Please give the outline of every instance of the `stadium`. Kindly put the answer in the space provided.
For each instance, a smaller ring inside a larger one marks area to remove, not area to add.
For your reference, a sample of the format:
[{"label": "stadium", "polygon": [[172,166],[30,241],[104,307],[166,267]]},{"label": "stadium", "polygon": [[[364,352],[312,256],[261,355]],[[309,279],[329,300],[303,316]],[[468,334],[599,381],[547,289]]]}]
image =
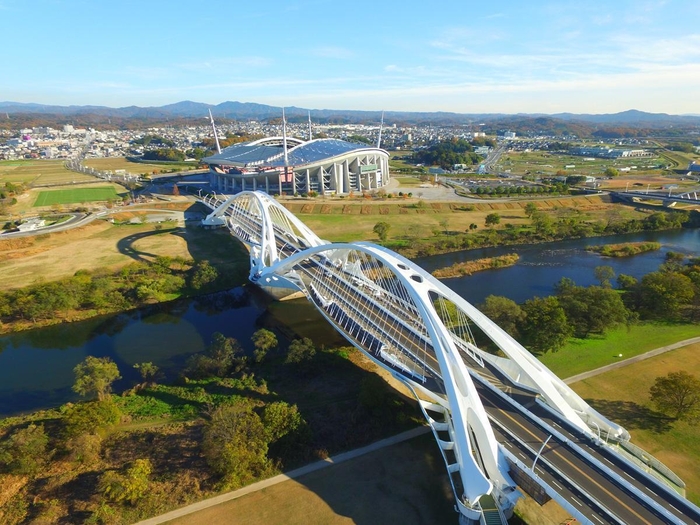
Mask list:
[{"label": "stadium", "polygon": [[270,194],[291,195],[315,192],[321,195],[343,194],[376,190],[386,185],[389,181],[388,153],[381,148],[329,138],[317,139],[305,141],[289,137],[269,137],[258,140],[232,145],[218,153],[202,160],[210,167],[210,183],[212,188],[226,194],[233,194],[248,190],[260,190]]}]

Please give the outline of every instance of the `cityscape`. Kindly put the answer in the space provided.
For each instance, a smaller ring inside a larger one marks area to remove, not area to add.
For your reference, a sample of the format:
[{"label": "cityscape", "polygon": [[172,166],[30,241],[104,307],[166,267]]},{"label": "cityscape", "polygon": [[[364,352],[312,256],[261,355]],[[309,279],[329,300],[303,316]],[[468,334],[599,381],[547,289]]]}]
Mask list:
[{"label": "cityscape", "polygon": [[290,524],[700,524],[700,114],[694,93],[700,80],[700,6],[690,0],[663,0],[574,3],[542,0],[478,6],[450,0],[436,5],[339,4],[322,0],[196,6],[182,1],[88,5],[76,0],[0,1],[6,74],[0,76],[0,524]]}]

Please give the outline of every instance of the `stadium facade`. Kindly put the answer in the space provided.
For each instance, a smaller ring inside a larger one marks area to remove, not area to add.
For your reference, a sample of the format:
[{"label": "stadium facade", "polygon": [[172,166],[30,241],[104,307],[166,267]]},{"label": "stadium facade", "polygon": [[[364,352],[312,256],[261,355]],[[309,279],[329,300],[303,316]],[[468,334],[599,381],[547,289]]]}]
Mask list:
[{"label": "stadium facade", "polygon": [[210,183],[213,189],[229,195],[248,190],[261,190],[269,194],[290,195],[314,192],[323,195],[370,191],[382,188],[389,182],[389,154],[381,148],[329,138],[304,141],[296,138],[269,137],[258,140],[233,145],[224,149],[219,153],[203,159],[210,167]]}]

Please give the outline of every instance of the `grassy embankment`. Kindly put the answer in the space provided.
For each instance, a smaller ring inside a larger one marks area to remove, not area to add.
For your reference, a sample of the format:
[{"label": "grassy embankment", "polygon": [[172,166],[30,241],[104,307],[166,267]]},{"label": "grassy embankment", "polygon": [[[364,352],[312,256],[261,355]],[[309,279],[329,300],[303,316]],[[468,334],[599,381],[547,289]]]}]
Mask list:
[{"label": "grassy embankment", "polygon": [[591,246],[587,247],[586,250],[608,257],[612,257],[616,258],[632,256],[652,251],[656,251],[661,248],[661,244],[654,242],[632,242],[628,243],[611,244]]},{"label": "grassy embankment", "polygon": [[[654,410],[649,404],[649,389],[657,377],[682,370],[700,378],[700,344],[694,344],[575,383],[573,389],[599,411],[626,427],[632,433],[632,441],[646,450],[670,468],[686,482],[687,497],[696,504],[700,504],[700,429],[697,424],[681,421],[675,421]],[[634,337],[635,342],[639,345],[645,345],[646,338]],[[693,335],[698,335],[697,325]]]}]

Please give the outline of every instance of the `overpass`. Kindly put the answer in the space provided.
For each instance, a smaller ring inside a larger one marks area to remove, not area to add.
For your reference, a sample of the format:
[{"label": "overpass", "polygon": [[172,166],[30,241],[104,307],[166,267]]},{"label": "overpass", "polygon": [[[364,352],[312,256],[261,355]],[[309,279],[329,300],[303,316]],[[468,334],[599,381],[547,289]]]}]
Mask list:
[{"label": "overpass", "polygon": [[670,191],[666,192],[632,191],[609,192],[612,196],[626,202],[635,203],[652,200],[660,201],[664,207],[675,207],[677,203],[700,205],[700,190],[686,190],[674,194]]},{"label": "overpass", "polygon": [[[417,265],[386,248],[367,242],[331,243],[323,240],[269,195],[261,192],[243,192],[233,196],[204,196],[201,201],[213,210],[202,224],[225,227],[250,250],[250,280],[277,296],[302,293],[341,335],[413,391],[441,451],[455,497],[460,523],[505,523],[521,495],[518,486],[543,503],[552,497],[581,523],[651,524],[662,523],[700,523],[700,510],[674,490],[684,484],[669,470],[630,444],[628,431],[596,411],[519,344],[481,312]],[[638,461],[630,460],[629,450],[637,452]]]}]

